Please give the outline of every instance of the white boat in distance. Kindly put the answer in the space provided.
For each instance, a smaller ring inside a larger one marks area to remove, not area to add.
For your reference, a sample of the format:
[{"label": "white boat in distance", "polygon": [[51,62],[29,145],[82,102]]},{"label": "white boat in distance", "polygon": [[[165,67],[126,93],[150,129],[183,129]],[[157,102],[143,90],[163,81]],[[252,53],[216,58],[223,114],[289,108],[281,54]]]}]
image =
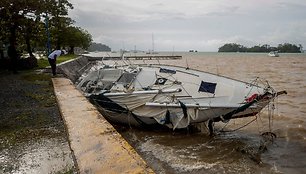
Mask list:
[{"label": "white boat in distance", "polygon": [[254,116],[259,112],[277,96],[286,92],[275,92],[268,84],[262,87],[255,83],[248,83],[217,75],[192,69],[174,66],[160,65],[136,65],[114,66],[104,65],[103,67],[90,72],[86,76],[82,77],[77,85],[93,103],[97,105],[104,117],[111,121],[131,125],[151,125],[158,124],[166,126],[173,129],[180,128],[185,128],[191,124],[210,121],[210,123],[220,121],[227,121],[231,119]]},{"label": "white boat in distance", "polygon": [[272,51],[268,53],[268,56],[273,57],[279,57],[278,51]]}]

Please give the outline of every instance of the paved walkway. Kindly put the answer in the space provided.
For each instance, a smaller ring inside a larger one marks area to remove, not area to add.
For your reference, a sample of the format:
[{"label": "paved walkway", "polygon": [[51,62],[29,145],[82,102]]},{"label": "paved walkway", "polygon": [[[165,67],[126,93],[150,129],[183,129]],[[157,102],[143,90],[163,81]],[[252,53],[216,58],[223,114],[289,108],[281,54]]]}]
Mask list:
[{"label": "paved walkway", "polygon": [[63,78],[52,78],[55,93],[62,116],[66,125],[69,138],[70,146],[74,154],[77,164],[80,173],[109,173],[154,173],[151,168],[149,168],[145,162],[137,153],[107,121],[103,117],[96,109],[75,87],[69,79]]}]

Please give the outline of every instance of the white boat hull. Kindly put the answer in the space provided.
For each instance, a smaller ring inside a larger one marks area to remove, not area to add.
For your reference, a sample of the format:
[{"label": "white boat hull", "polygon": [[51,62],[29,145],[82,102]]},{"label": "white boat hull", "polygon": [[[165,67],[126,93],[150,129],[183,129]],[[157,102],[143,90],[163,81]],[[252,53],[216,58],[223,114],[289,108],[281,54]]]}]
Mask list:
[{"label": "white boat hull", "polygon": [[131,67],[126,66],[118,67],[106,67],[89,74],[86,78],[82,79],[78,86],[92,101],[97,104],[105,117],[112,121],[130,125],[147,125],[158,124],[166,126],[173,129],[180,128],[184,128],[191,124],[203,122],[210,120],[219,121],[225,121],[229,119],[253,116],[262,110],[275,96],[270,88],[261,87],[256,84],[247,83],[237,80],[200,71],[187,69],[180,67],[155,65],[155,66],[138,65]]}]

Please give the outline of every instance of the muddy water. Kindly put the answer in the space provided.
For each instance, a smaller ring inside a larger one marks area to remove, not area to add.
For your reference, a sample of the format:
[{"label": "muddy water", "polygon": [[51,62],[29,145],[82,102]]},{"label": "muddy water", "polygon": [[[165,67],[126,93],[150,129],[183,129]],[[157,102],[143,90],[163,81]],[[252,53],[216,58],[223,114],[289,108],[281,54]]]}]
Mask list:
[{"label": "muddy water", "polygon": [[[138,61],[138,63],[156,63],[178,65],[197,69],[222,75],[245,81],[250,82],[258,77],[263,81],[268,80],[270,85],[277,91],[286,90],[288,94],[279,97],[270,107],[265,109],[256,117],[237,120],[232,120],[228,123],[219,123],[215,124],[217,136],[213,137],[209,137],[207,133],[207,129],[205,125],[199,125],[201,132],[183,131],[178,132],[153,130],[149,131],[136,129],[126,129],[121,131],[123,136],[132,144],[157,173],[274,173],[306,173],[306,54],[280,54],[280,57],[269,57],[265,54],[241,53],[176,53],[183,56],[183,60],[149,61]],[[272,140],[271,136],[261,136],[261,134],[271,130],[278,137]],[[251,122],[253,123],[238,130],[238,128]]]}]

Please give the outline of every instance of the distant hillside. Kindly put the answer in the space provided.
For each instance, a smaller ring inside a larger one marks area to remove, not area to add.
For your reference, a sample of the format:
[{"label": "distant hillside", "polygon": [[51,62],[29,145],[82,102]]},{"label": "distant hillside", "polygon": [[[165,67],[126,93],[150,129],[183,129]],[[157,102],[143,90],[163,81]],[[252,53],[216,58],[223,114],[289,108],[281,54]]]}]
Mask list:
[{"label": "distant hillside", "polygon": [[227,43],[219,48],[218,52],[264,52],[277,51],[283,53],[300,53],[303,51],[303,47],[300,43],[297,47],[297,45],[288,43],[280,44],[276,47],[271,47],[271,46],[267,44],[255,46],[248,48],[242,45],[235,43]]},{"label": "distant hillside", "polygon": [[95,42],[91,43],[91,44],[88,49],[88,51],[92,52],[97,51],[111,51],[111,48],[108,46],[100,43],[96,43]]}]

